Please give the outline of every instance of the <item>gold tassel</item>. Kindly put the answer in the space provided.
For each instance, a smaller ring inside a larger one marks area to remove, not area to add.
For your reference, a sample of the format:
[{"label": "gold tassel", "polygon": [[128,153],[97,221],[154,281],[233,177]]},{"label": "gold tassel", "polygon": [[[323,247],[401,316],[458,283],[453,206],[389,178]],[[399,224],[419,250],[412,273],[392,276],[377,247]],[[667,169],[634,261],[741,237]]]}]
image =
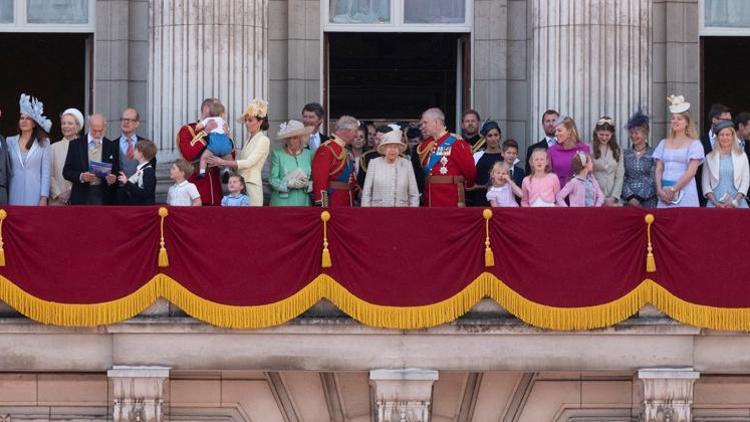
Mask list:
[{"label": "gold tassel", "polygon": [[327,223],[330,219],[332,217],[328,211],[323,211],[320,217],[323,224],[323,247],[321,263],[322,268],[332,268],[332,262],[330,252],[328,248],[327,229]]},{"label": "gold tassel", "polygon": [[484,209],[483,212],[483,217],[485,220],[486,237],[485,240],[485,254],[484,259],[485,263],[485,267],[494,267],[495,263],[494,258],[494,254],[490,246],[490,235],[489,224],[493,214],[491,209]]},{"label": "gold tassel", "polygon": [[169,267],[169,261],[166,248],[165,249],[164,230],[164,223],[165,219],[168,215],[168,209],[164,207],[160,207],[158,213],[161,219],[160,226],[161,237],[160,240],[160,248],[158,258],[158,267],[163,268]]},{"label": "gold tassel", "polygon": [[2,234],[2,229],[3,223],[6,217],[7,217],[7,213],[4,209],[0,209],[0,267],[5,267],[6,265],[4,249],[4,246]]},{"label": "gold tassel", "polygon": [[653,214],[647,214],[644,219],[647,225],[647,241],[648,239],[647,251],[646,270],[648,273],[652,273],[656,272],[656,267],[651,237],[651,226],[654,222],[655,218]]}]

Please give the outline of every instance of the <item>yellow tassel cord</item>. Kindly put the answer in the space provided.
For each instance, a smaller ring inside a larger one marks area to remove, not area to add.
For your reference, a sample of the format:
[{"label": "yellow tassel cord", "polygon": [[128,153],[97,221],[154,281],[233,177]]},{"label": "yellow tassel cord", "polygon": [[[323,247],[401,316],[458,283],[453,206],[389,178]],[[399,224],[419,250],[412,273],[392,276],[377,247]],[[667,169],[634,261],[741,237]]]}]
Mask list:
[{"label": "yellow tassel cord", "polygon": [[5,267],[6,263],[4,249],[4,245],[2,231],[3,223],[7,216],[7,213],[5,209],[0,209],[0,267]]},{"label": "yellow tassel cord", "polygon": [[493,215],[492,211],[489,209],[484,209],[483,212],[483,217],[485,220],[486,237],[485,240],[485,256],[484,254],[485,267],[493,267],[495,264],[494,258],[494,254],[490,246],[490,231],[489,227],[490,221]]},{"label": "yellow tassel cord", "polygon": [[166,248],[165,249],[164,228],[164,223],[165,219],[168,215],[168,209],[164,207],[159,207],[158,214],[160,218],[160,231],[161,235],[160,240],[160,248],[158,258],[158,267],[163,268],[169,267],[169,261]]},{"label": "yellow tassel cord", "polygon": [[654,214],[647,214],[644,219],[647,225],[647,239],[648,243],[647,250],[646,270],[648,273],[652,273],[656,272],[656,267],[651,237],[651,227],[655,219]]},{"label": "yellow tassel cord", "polygon": [[332,262],[329,249],[328,250],[327,228],[327,224],[331,217],[330,213],[327,211],[323,211],[320,217],[323,224],[323,246],[321,262],[321,268],[332,268]]}]

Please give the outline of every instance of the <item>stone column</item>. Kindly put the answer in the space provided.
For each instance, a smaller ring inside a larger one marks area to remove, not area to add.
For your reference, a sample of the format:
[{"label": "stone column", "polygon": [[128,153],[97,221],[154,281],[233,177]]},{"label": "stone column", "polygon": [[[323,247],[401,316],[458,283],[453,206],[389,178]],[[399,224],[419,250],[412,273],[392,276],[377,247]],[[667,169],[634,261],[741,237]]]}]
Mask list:
[{"label": "stone column", "polygon": [[[149,134],[158,145],[160,160],[168,160],[179,155],[176,149],[175,136],[180,125],[198,119],[200,104],[205,97],[219,97],[226,108],[227,118],[237,147],[243,146],[247,134],[243,125],[236,121],[250,100],[255,97],[267,98],[268,74],[267,46],[268,42],[268,0],[149,0],[149,25],[148,118]],[[274,104],[270,104],[272,117]]]},{"label": "stone column", "polygon": [[590,141],[596,120],[603,114],[615,118],[620,145],[627,145],[626,131],[622,128],[630,114],[642,105],[650,111],[652,73],[650,40],[652,21],[651,0],[530,0],[532,7],[532,81],[531,85],[532,135],[534,140],[541,139],[541,116],[546,109],[553,108],[575,119],[584,141]]},{"label": "stone column", "polygon": [[691,368],[671,369],[667,368],[663,369],[662,368],[638,370],[638,378],[642,381],[644,392],[644,398],[642,420],[646,422],[688,422],[692,420],[693,388],[695,381],[701,375]]},{"label": "stone column", "polygon": [[165,393],[165,382],[169,377],[169,367],[140,367],[116,366],[106,373],[111,380],[114,400],[113,405],[113,422],[162,422],[163,411],[162,406]]},{"label": "stone column", "polygon": [[438,372],[434,370],[414,369],[381,369],[370,371],[370,382],[373,387],[377,414],[377,422],[426,422],[430,421],[432,390],[433,383],[438,379]]}]

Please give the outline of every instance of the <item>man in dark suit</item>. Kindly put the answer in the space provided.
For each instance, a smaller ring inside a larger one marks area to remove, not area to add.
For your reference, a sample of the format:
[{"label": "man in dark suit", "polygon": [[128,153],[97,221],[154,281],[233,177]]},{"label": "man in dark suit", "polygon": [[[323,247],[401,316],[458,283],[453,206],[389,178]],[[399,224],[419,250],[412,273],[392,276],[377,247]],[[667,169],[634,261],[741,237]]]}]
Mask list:
[{"label": "man in dark suit", "polygon": [[[118,145],[104,136],[106,129],[106,120],[102,114],[92,114],[88,120],[89,133],[78,138],[70,143],[63,171],[63,177],[73,184],[69,203],[73,205],[114,205],[117,199],[116,175],[120,172]],[[106,176],[102,173],[96,174],[90,165],[95,162],[110,164],[113,168]]]},{"label": "man in dark suit", "polygon": [[525,173],[530,175],[531,169],[529,160],[533,151],[540,148],[547,149],[556,143],[555,132],[555,123],[559,117],[559,113],[555,110],[549,109],[544,112],[542,119],[543,130],[545,134],[545,138],[527,148],[526,159],[524,163]]},{"label": "man in dark suit", "polygon": [[476,110],[468,109],[463,112],[461,126],[463,139],[471,145],[473,154],[484,148],[484,142],[480,142],[482,139],[480,132],[481,119],[479,114]]},{"label": "man in dark suit", "polygon": [[[737,134],[744,151],[750,161],[750,112],[742,112],[737,115],[735,120],[736,124]],[[750,194],[750,190],[746,193]]]},{"label": "man in dark suit", "polygon": [[315,102],[304,105],[302,112],[302,120],[305,127],[313,127],[314,129],[310,135],[307,147],[314,154],[317,149],[330,138],[320,131],[325,115],[325,111],[322,105]]},{"label": "man in dark suit", "polygon": [[[7,205],[9,198],[9,187],[12,174],[12,165],[11,158],[6,140],[1,134],[0,136],[0,205]],[[2,112],[0,109],[0,117],[2,116]]]},{"label": "man in dark suit", "polygon": [[[716,135],[714,132],[714,128],[721,120],[732,120],[731,110],[726,106],[722,104],[713,104],[710,108],[707,121],[712,122],[708,132],[701,136],[700,140],[704,150],[704,154],[707,155],[713,150],[716,140]],[[702,164],[698,169],[696,175],[696,182],[698,190],[700,204],[702,207],[706,206],[707,200],[704,196],[702,190]]]},{"label": "man in dark suit", "polygon": [[[122,111],[120,122],[121,136],[114,141],[119,147],[119,156],[120,170],[124,173],[127,178],[131,177],[136,171],[139,164],[134,156],[135,146],[138,141],[146,139],[136,134],[140,124],[140,116],[138,111],[134,108],[128,107]],[[125,190],[118,183],[117,204],[125,204],[130,202],[126,196]],[[156,170],[156,157],[149,161],[152,168]]]}]

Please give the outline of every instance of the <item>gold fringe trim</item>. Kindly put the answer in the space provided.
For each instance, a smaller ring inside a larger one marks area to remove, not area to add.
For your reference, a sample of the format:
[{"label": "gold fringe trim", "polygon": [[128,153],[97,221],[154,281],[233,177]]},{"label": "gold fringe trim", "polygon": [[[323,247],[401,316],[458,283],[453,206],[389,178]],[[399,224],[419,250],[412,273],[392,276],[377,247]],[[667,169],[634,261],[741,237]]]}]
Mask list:
[{"label": "gold fringe trim", "polygon": [[6,265],[5,255],[4,251],[3,232],[2,230],[4,221],[7,216],[7,211],[4,209],[0,209],[0,267],[5,267]]},{"label": "gold fringe trim", "polygon": [[351,317],[368,326],[395,329],[421,329],[452,322],[466,313],[481,300],[486,297],[493,299],[514,316],[535,327],[554,330],[587,330],[612,326],[633,315],[646,304],[650,303],[674,319],[691,326],[721,330],[750,330],[750,308],[721,308],[695,304],[684,301],[649,279],[624,296],[608,303],[588,307],[566,308],[543,305],[524,298],[490,273],[483,273],[459,293],[443,301],[428,305],[407,307],[385,306],[370,303],[355,296],[328,275],[321,274],[296,294],[274,303],[254,306],[235,306],[222,304],[199,297],[168,276],[159,273],[142,287],[126,297],[113,301],[94,304],[66,304],[42,300],[31,295],[0,275],[0,298],[25,316],[40,323],[62,326],[95,326],[111,324],[134,317],[149,307],[160,297],[165,298],[196,319],[220,327],[240,329],[255,329],[281,325],[295,318],[325,297]]}]

